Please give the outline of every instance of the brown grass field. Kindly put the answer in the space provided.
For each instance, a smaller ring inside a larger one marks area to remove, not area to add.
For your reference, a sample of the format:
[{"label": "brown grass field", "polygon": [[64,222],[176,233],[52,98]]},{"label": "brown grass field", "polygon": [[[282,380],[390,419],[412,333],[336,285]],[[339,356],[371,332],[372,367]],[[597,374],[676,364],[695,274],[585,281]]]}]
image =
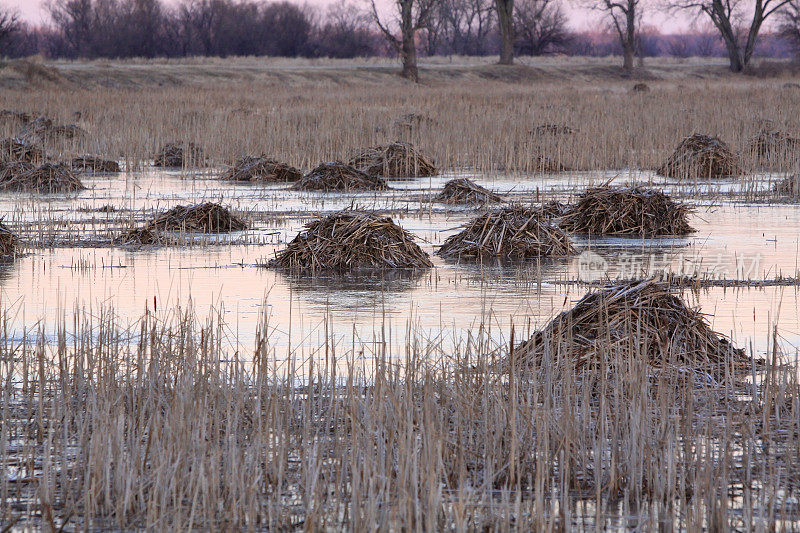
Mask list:
[{"label": "brown grass field", "polygon": [[[322,327],[319,337],[299,339],[283,351],[273,346],[266,312],[250,351],[232,350],[222,310],[145,308],[141,317],[119,317],[109,308],[60,313],[57,333],[47,341],[43,329],[22,337],[9,334],[10,310],[0,310],[0,498],[0,529],[96,530],[389,531],[563,531],[576,530],[795,531],[800,529],[800,394],[797,360],[779,352],[777,331],[765,331],[771,354],[763,364],[724,358],[713,371],[673,358],[670,342],[656,343],[629,318],[601,330],[625,331],[630,342],[599,338],[592,347],[604,356],[578,364],[566,354],[545,352],[544,364],[525,370],[514,364],[516,347],[532,335],[529,326],[495,335],[491,310],[453,344],[409,324],[404,339],[390,338],[378,323],[373,337],[344,344]],[[264,154],[307,171],[324,161],[347,159],[364,147],[408,140],[444,170],[533,173],[541,154],[578,170],[656,169],[684,137],[696,132],[719,137],[740,153],[747,178],[758,168],[747,144],[761,129],[800,133],[800,80],[788,65],[762,65],[755,76],[732,76],[719,60],[653,60],[631,80],[618,75],[618,58],[522,60],[520,65],[503,69],[487,59],[435,58],[423,62],[421,85],[402,82],[392,61],[319,61],[242,59],[178,61],[80,62],[17,61],[0,68],[0,108],[32,112],[83,128],[88,134],[50,144],[50,152],[65,158],[89,153],[124,162],[128,169],[145,168],[162,144],[178,140],[198,143],[215,170],[245,155]],[[800,160],[790,153],[774,165],[779,172],[793,172]],[[0,137],[10,137],[20,125],[0,122]],[[634,94],[632,85],[645,81],[651,91]]]}]

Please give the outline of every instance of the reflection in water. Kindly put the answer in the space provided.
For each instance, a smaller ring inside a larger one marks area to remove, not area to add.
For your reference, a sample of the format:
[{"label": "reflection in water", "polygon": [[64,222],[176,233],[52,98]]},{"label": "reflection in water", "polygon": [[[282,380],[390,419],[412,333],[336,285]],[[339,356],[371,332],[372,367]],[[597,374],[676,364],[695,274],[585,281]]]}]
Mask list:
[{"label": "reflection in water", "polygon": [[398,294],[415,289],[426,277],[428,283],[433,274],[427,269],[394,269],[390,270],[363,271],[348,273],[318,273],[314,274],[290,272],[280,272],[288,282],[288,286],[312,306],[330,306],[330,310],[361,310],[392,306]]}]

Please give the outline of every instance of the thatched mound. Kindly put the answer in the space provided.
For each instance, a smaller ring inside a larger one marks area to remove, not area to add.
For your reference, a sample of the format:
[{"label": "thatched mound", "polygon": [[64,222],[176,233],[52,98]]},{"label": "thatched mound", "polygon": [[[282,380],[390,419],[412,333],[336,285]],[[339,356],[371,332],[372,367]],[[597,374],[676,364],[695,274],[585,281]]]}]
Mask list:
[{"label": "thatched mound", "polygon": [[0,257],[6,257],[14,255],[18,242],[18,237],[0,220]]},{"label": "thatched mound", "polygon": [[30,113],[10,110],[0,110],[0,120],[4,122],[11,123],[17,123],[26,124],[32,120],[32,117]]},{"label": "thatched mound", "polygon": [[146,229],[153,230],[210,233],[218,233],[245,230],[248,226],[245,221],[235,216],[226,208],[216,203],[207,202],[200,204],[185,206],[179,205],[158,216],[146,225]]},{"label": "thatched mound", "polygon": [[451,204],[481,204],[497,202],[503,202],[502,198],[496,194],[466,178],[459,178],[448,181],[445,185],[443,189],[436,197],[436,201]]},{"label": "thatched mound", "polygon": [[44,117],[40,117],[28,123],[19,133],[20,138],[27,141],[43,141],[65,139],[73,139],[86,135],[86,131],[74,124],[64,125],[55,124],[51,119]]},{"label": "thatched mound", "polygon": [[302,179],[303,175],[301,171],[294,167],[263,156],[254,157],[250,156],[245,156],[240,159],[227,171],[219,178],[223,180],[253,182],[294,182]]},{"label": "thatched mound", "polygon": [[737,349],[725,338],[711,330],[701,313],[687,306],[681,298],[669,292],[669,288],[665,283],[648,280],[614,286],[587,294],[573,308],[558,315],[543,329],[537,332],[515,350],[515,360],[529,366],[551,365],[564,357],[578,368],[623,357],[647,357],[650,364],[657,367],[669,364],[685,365],[695,370],[721,370],[724,365],[732,361],[744,368],[750,363],[743,350]]},{"label": "thatched mound", "polygon": [[14,179],[20,175],[30,171],[37,167],[32,163],[24,161],[11,161],[9,162],[0,162],[0,183]]},{"label": "thatched mound", "polygon": [[571,169],[560,162],[544,155],[539,155],[534,158],[531,171],[543,173],[553,173],[569,171]]},{"label": "thatched mound", "polygon": [[531,130],[531,134],[538,136],[549,135],[555,136],[572,135],[580,131],[567,125],[555,124],[538,124]]},{"label": "thatched mound", "polygon": [[713,179],[739,176],[742,172],[738,158],[723,141],[717,138],[699,134],[693,134],[682,141],[670,157],[658,170],[658,174],[675,179]]},{"label": "thatched mound", "polygon": [[300,181],[296,182],[292,188],[296,190],[315,191],[349,191],[372,190],[384,190],[388,189],[386,182],[380,177],[363,172],[349,165],[339,162],[328,162],[320,165],[303,177]]},{"label": "thatched mound", "polygon": [[204,166],[205,162],[204,153],[202,148],[194,143],[190,142],[175,142],[165,144],[158,153],[154,156],[154,166],[158,167],[173,168],[183,168]]},{"label": "thatched mound", "polygon": [[417,152],[411,144],[402,142],[395,142],[388,145],[377,146],[367,149],[350,160],[348,164],[369,174],[384,177],[420,177],[437,175],[437,170],[433,163]]},{"label": "thatched mound", "polygon": [[649,237],[663,235],[684,235],[694,231],[688,224],[687,216],[690,211],[688,206],[677,203],[660,191],[640,188],[615,188],[604,186],[589,189],[581,195],[576,204],[561,219],[560,226],[564,231],[600,235],[633,235]]},{"label": "thatched mound", "polygon": [[115,161],[110,160],[106,160],[96,156],[87,155],[73,158],[71,164],[73,171],[79,172],[96,173],[117,173],[121,171],[119,164]]},{"label": "thatched mound", "polygon": [[787,177],[775,184],[773,191],[780,196],[787,196],[793,198],[800,197],[800,174]]},{"label": "thatched mound", "polygon": [[554,257],[569,255],[574,252],[569,237],[560,229],[551,223],[548,217],[538,208],[530,208],[517,205],[499,208],[477,217],[468,223],[463,231],[446,239],[437,252],[440,256],[450,258],[486,258],[490,257],[515,258]]},{"label": "thatched mound", "polygon": [[300,271],[333,270],[343,271],[365,269],[427,268],[432,266],[429,256],[415,243],[412,235],[395,223],[391,218],[363,212],[343,210],[312,222],[269,262],[268,266]]},{"label": "thatched mound", "polygon": [[631,91],[637,93],[645,93],[650,92],[650,87],[645,83],[643,83],[639,82],[641,83],[637,83],[632,87]]},{"label": "thatched mound", "polygon": [[73,192],[85,189],[83,184],[70,168],[63,164],[47,163],[18,174],[12,175],[0,182],[0,190],[13,191],[35,191],[41,193],[54,193]]},{"label": "thatched mound", "polygon": [[18,139],[10,138],[0,140],[0,161],[5,162],[14,162],[21,161],[33,163],[40,163],[44,161],[45,157],[44,151],[34,144],[22,141]]},{"label": "thatched mound", "polygon": [[800,138],[794,137],[782,131],[774,131],[762,130],[754,137],[749,142],[747,148],[748,151],[759,165],[767,167],[779,167],[783,164],[787,163],[787,159],[793,159],[800,151]]},{"label": "thatched mound", "polygon": [[148,228],[135,228],[123,234],[118,240],[122,244],[127,245],[142,246],[162,244],[166,242],[166,239],[160,234],[158,232]]}]

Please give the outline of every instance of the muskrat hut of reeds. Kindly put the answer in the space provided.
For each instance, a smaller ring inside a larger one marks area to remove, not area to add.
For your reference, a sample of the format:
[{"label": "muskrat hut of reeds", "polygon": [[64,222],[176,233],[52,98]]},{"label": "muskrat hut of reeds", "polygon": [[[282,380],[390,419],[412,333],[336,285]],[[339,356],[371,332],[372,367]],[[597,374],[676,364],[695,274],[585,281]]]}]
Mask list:
[{"label": "muskrat hut of reeds", "polygon": [[447,238],[436,253],[444,258],[518,258],[558,257],[571,255],[574,251],[568,235],[552,223],[551,219],[541,208],[514,205],[494,209],[471,220],[461,232]]},{"label": "muskrat hut of reeds", "polygon": [[571,169],[559,161],[544,155],[538,155],[531,161],[531,171],[541,173],[555,173],[569,171]]},{"label": "muskrat hut of reeds", "polygon": [[111,160],[107,160],[97,156],[87,155],[73,158],[71,162],[71,166],[74,172],[95,173],[117,173],[121,171],[119,164],[115,161]]},{"label": "muskrat hut of reeds", "polygon": [[263,156],[245,156],[240,159],[219,178],[223,180],[249,182],[295,182],[303,178],[303,173],[298,169],[287,164],[279,162],[275,160],[262,155]]},{"label": "muskrat hut of reeds", "polygon": [[14,255],[18,242],[18,238],[0,219],[0,258],[8,258]]},{"label": "muskrat hut of reeds", "polygon": [[682,141],[666,161],[656,172],[660,175],[676,179],[713,179],[735,177],[742,174],[738,156],[722,141],[718,138],[700,134],[693,134]]},{"label": "muskrat hut of reeds", "polygon": [[426,177],[436,175],[438,171],[434,164],[418,152],[410,143],[400,142],[395,142],[390,144],[372,147],[365,150],[351,159],[348,164],[368,174],[389,178],[398,177]]},{"label": "muskrat hut of reeds", "polygon": [[451,204],[479,204],[503,202],[503,200],[500,196],[466,178],[457,178],[449,181],[445,184],[442,190],[435,198],[436,201]]},{"label": "muskrat hut of reeds", "polygon": [[0,183],[0,189],[8,191],[33,191],[41,193],[58,193],[79,191],[85,189],[84,185],[68,166],[60,163],[46,163],[37,167],[30,168],[23,172],[10,172]]},{"label": "muskrat hut of reeds", "polygon": [[701,313],[691,308],[677,295],[671,292],[667,282],[645,280],[624,283],[589,292],[572,308],[559,314],[529,339],[516,347],[510,358],[522,368],[540,368],[563,362],[574,365],[576,372],[587,366],[633,358],[646,358],[647,364],[657,367],[676,365],[695,371],[703,371],[719,375],[726,367],[746,371],[752,362],[741,349],[736,348],[728,339],[712,330]]},{"label": "muskrat hut of reeds", "polygon": [[338,271],[392,269],[417,269],[433,267],[428,255],[414,241],[414,236],[395,223],[390,217],[347,209],[330,215],[312,222],[269,262],[266,266],[294,271],[319,271],[323,270]]},{"label": "muskrat hut of reeds", "polygon": [[385,190],[389,188],[384,179],[377,176],[368,174],[349,165],[337,161],[324,163],[318,166],[293,185],[292,189],[310,191],[353,191],[376,190]]},{"label": "muskrat hut of reeds", "polygon": [[146,227],[141,228],[134,228],[124,233],[118,240],[118,242],[125,245],[144,246],[162,244],[166,241],[165,237],[156,231]]},{"label": "muskrat hut of reeds", "polygon": [[44,117],[39,117],[27,123],[25,127],[19,132],[19,137],[24,140],[31,141],[37,140],[44,141],[63,139],[73,139],[85,136],[87,132],[79,126],[73,124],[61,125],[57,124],[51,119]]},{"label": "muskrat hut of reeds", "polygon": [[178,168],[199,167],[205,165],[204,151],[200,146],[192,142],[172,142],[164,145],[154,157],[154,166],[166,168]]},{"label": "muskrat hut of reeds", "polygon": [[800,138],[795,137],[781,131],[761,130],[758,134],[751,139],[748,144],[747,150],[760,166],[770,168],[779,168],[793,163],[800,151]]},{"label": "muskrat hut of reeds", "polygon": [[152,231],[172,231],[206,233],[220,233],[244,230],[249,226],[245,221],[234,215],[227,208],[212,201],[188,206],[179,205],[161,214],[146,224],[145,228]]},{"label": "muskrat hut of reeds", "polygon": [[26,142],[13,138],[0,139],[0,162],[20,162],[39,163],[43,162],[45,158],[44,151],[33,143]]},{"label": "muskrat hut of reeds", "polygon": [[638,188],[619,188],[603,186],[590,188],[582,194],[575,205],[570,207],[560,220],[560,227],[568,232],[596,235],[631,235],[649,237],[664,235],[685,235],[694,231],[688,223],[689,206],[675,202],[661,191]]}]

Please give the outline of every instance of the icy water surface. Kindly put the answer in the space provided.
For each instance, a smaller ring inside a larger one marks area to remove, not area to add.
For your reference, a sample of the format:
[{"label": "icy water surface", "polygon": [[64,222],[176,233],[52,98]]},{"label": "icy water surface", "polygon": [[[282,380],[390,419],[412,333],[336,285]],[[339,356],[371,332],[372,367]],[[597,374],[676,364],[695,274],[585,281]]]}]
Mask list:
[{"label": "icy water surface", "polygon": [[[1,305],[15,316],[13,327],[17,335],[41,326],[52,336],[58,318],[76,308],[97,311],[110,307],[125,321],[136,321],[147,308],[192,304],[201,317],[213,309],[225,312],[231,342],[250,348],[261,316],[267,315],[275,347],[321,342],[326,319],[330,330],[344,338],[373,339],[381,329],[400,339],[409,325],[433,339],[447,331],[449,342],[482,324],[491,325],[500,341],[512,322],[519,327],[536,327],[571,305],[587,291],[573,281],[629,277],[661,271],[735,279],[764,279],[796,275],[800,258],[800,206],[745,202],[742,195],[754,187],[768,188],[772,178],[763,177],[744,184],[674,184],[646,175],[580,173],[538,178],[505,176],[475,178],[479,183],[521,202],[564,199],[588,186],[615,178],[617,183],[638,182],[661,186],[697,206],[690,222],[698,231],[689,237],[665,239],[574,238],[580,255],[567,259],[500,265],[454,264],[434,256],[435,269],[423,272],[368,276],[339,275],[297,276],[258,267],[314,217],[353,205],[386,212],[419,238],[423,249],[432,254],[438,245],[477,212],[476,208],[450,208],[428,201],[452,175],[391,182],[395,190],[383,193],[345,194],[298,193],[282,185],[233,185],[205,176],[187,176],[177,172],[145,172],[85,180],[90,189],[77,195],[34,198],[24,194],[3,198],[0,210],[30,248],[24,256],[0,268]],[[684,296],[703,310],[716,330],[732,336],[739,345],[764,352],[775,324],[786,350],[793,353],[800,340],[797,287],[769,287],[754,289],[712,288]],[[253,229],[228,235],[203,236],[193,245],[136,249],[112,246],[110,240],[124,228],[138,224],[159,210],[203,200],[215,200],[243,213],[253,221]]]}]

